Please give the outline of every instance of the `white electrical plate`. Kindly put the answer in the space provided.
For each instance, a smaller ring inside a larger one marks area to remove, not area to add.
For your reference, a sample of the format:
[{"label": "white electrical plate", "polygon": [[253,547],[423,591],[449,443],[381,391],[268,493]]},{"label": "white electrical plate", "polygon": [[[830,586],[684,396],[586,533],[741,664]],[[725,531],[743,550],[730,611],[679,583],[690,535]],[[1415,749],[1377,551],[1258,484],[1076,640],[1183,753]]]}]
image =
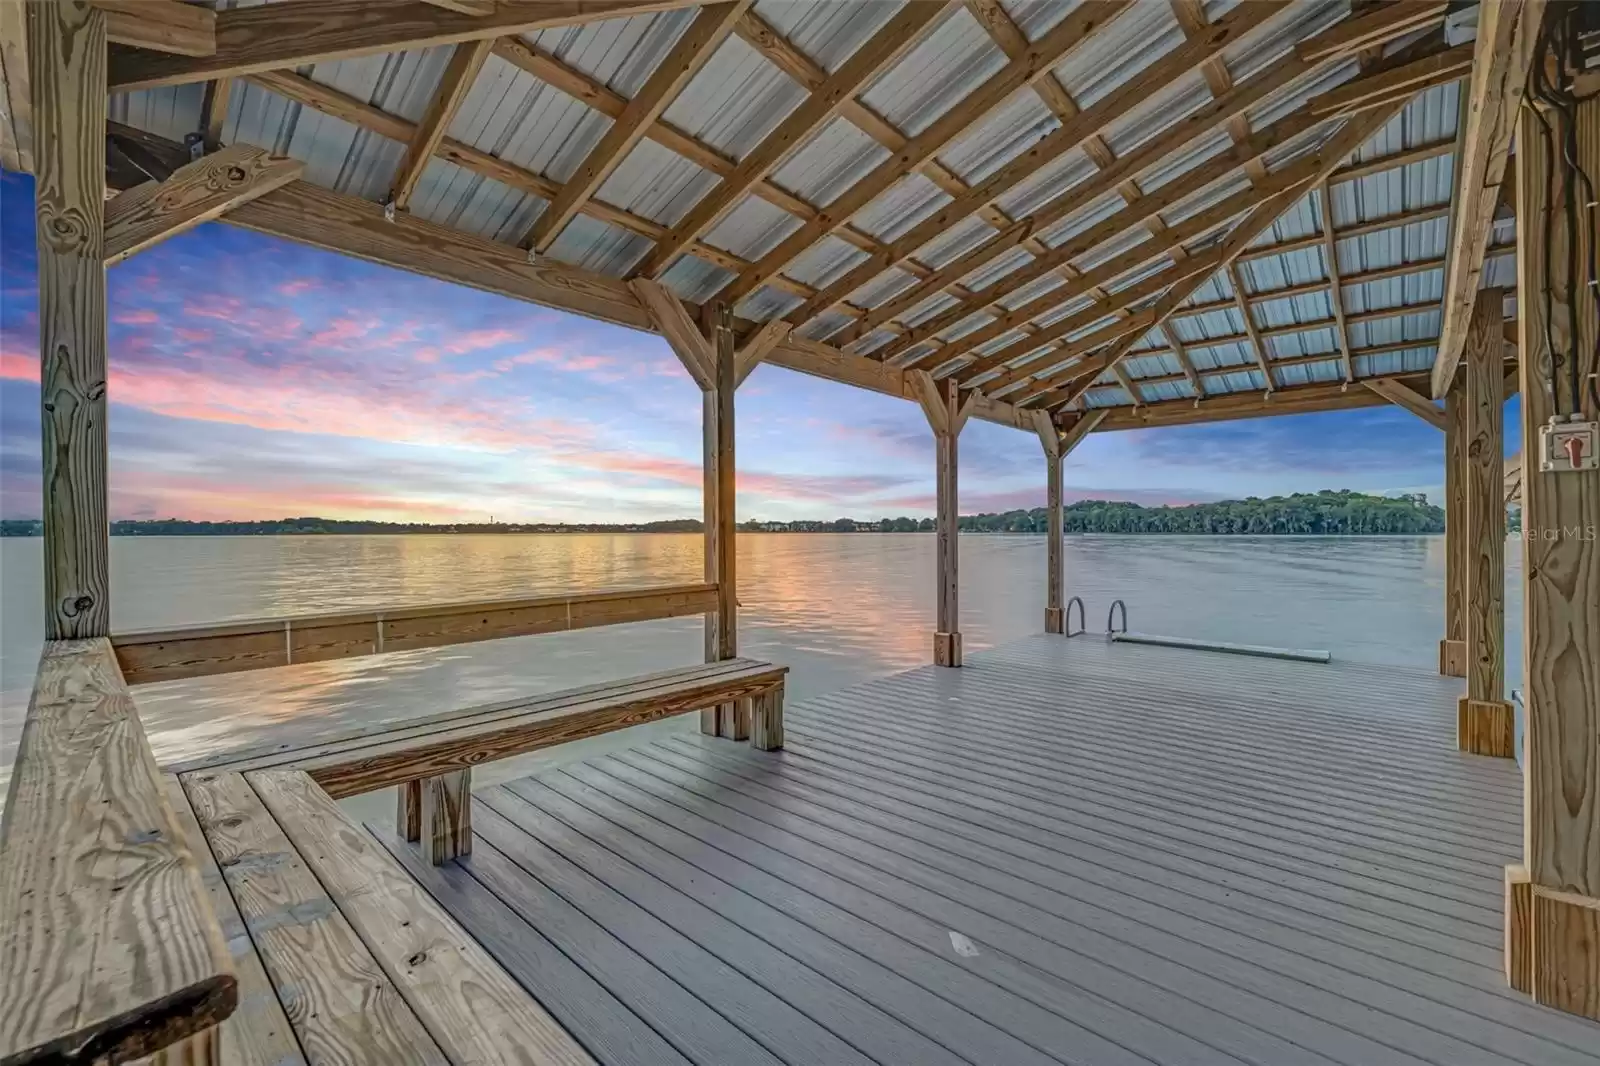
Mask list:
[{"label": "white electrical plate", "polygon": [[1600,470],[1600,422],[1552,422],[1540,427],[1539,470],[1546,473],[1561,473]]}]

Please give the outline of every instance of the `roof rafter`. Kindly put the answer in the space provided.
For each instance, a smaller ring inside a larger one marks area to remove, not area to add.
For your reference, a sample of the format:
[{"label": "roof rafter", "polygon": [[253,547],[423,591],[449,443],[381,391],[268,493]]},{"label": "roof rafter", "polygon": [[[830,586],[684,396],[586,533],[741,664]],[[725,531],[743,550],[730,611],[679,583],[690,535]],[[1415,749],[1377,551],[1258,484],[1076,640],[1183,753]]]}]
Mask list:
[{"label": "roof rafter", "polygon": [[498,0],[490,15],[476,16],[450,11],[419,0],[319,0],[315,3],[257,5],[216,13],[216,54],[192,57],[113,49],[108,59],[108,89],[114,93],[294,67],[335,59],[418,49],[483,38],[702,5],[703,0]]},{"label": "roof rafter", "polygon": [[1481,275],[1484,252],[1506,170],[1517,119],[1546,6],[1545,0],[1505,0],[1480,6],[1474,66],[1462,110],[1466,120],[1457,172],[1457,195],[1450,235],[1450,261],[1444,291],[1444,314],[1441,339],[1432,372],[1432,394],[1436,398],[1444,396],[1463,354]]},{"label": "roof rafter", "polygon": [[824,207],[817,218],[797,229],[718,294],[732,303],[764,285],[813,244],[844,225],[851,217],[978,123],[1016,91],[1036,81],[1130,6],[1130,0],[1107,0],[1103,4],[1081,5],[1029,47],[1027,53],[1009,63],[904,145],[895,157],[849,188]]},{"label": "roof rafter", "polygon": [[1337,324],[1337,337],[1341,352],[1344,380],[1349,383],[1355,379],[1348,326],[1346,321],[1342,287],[1337,251],[1337,238],[1334,227],[1332,204],[1329,184],[1326,180],[1319,187],[1319,206],[1322,220],[1321,233],[1324,263],[1328,283],[1329,299]]},{"label": "roof rafter", "polygon": [[487,38],[456,45],[438,86],[408,145],[390,188],[388,200],[397,210],[408,210],[411,196],[429,161],[434,155],[457,111],[466,98],[493,45],[493,39]]},{"label": "roof rafter", "polygon": [[1207,391],[1202,380],[1195,367],[1186,347],[1178,336],[1170,321],[1159,324],[1159,326],[1179,365],[1196,399],[1204,399],[1207,395]]},{"label": "roof rafter", "polygon": [[106,13],[106,40],[114,43],[182,56],[210,56],[217,51],[217,13],[210,8],[171,0],[92,0],[93,5]]},{"label": "roof rafter", "polygon": [[[1077,113],[1029,149],[892,242],[880,253],[857,265],[787,318],[796,325],[804,324],[952,228],[1072,150],[1084,146],[1114,122],[1147,104],[1151,95],[1279,12],[1277,6],[1242,5],[1203,39],[1191,41],[1147,67],[1090,108]],[[846,344],[957,280],[980,264],[966,265],[967,258],[980,257],[985,262],[1037,235],[1083,203],[1070,191],[979,246],[956,264],[947,264],[922,283],[871,310],[865,318],[836,339]],[[1153,154],[1143,149],[1128,157],[1132,162],[1109,157],[1093,182],[1096,190],[1109,191],[1129,182],[1142,161],[1153,161]],[[1123,196],[1130,205],[1144,201],[1144,196]],[[1049,254],[1049,246],[1042,246],[1038,259]],[[1154,217],[1157,211],[1149,210],[1139,221]]]},{"label": "roof rafter", "polygon": [[[1233,296],[1233,302],[1243,321],[1245,331],[1250,341],[1250,347],[1265,383],[1265,391],[1270,393],[1277,390],[1277,384],[1271,369],[1266,341],[1261,335],[1254,320],[1242,275],[1236,263],[1229,261],[1226,270]],[[1114,371],[1121,369],[1120,362],[1111,364]]]},{"label": "roof rafter", "polygon": [[[1258,392],[1236,393],[1214,397],[1199,405],[1188,399],[1165,401],[1147,405],[1137,411],[1127,407],[1111,409],[1096,430],[1102,432],[1204,423],[1249,418],[1380,406],[1387,401],[1368,389],[1347,388],[1343,383],[1319,383],[1285,388],[1268,396]],[[1408,384],[1419,380],[1418,374],[1385,379]]]},{"label": "roof rafter", "polygon": [[566,182],[560,195],[547,206],[520,242],[520,246],[544,254],[568,224],[645,135],[646,131],[715,53],[754,0],[735,0],[703,7],[667,56],[657,65],[641,89]]},{"label": "roof rafter", "polygon": [[935,22],[942,19],[960,0],[907,4],[851,56],[736,165],[734,172],[698,201],[656,246],[639,269],[641,275],[657,277],[678,257],[687,244],[717,224],[748,192],[839,113],[843,104],[916,45]]},{"label": "roof rafter", "polygon": [[[1239,223],[1216,252],[1221,265],[1231,264],[1246,247],[1271,225],[1313,185],[1325,179],[1349,156],[1403,110],[1408,97],[1353,116],[1315,156],[1315,172],[1310,179],[1271,198]],[[1065,384],[1066,389],[1047,397],[1046,406],[1065,406],[1074,402],[1091,386],[1098,373],[1121,361],[1138,342],[1141,334],[1136,334],[1119,343],[1107,354],[1086,359],[1083,366],[1073,367],[1065,379],[1050,378],[1037,384],[1047,388]],[[1180,281],[1148,311],[1154,326],[1163,322],[1209,278],[1210,273],[1196,273]]]},{"label": "roof rafter", "polygon": [[[891,359],[967,318],[992,306],[1002,298],[1115,237],[1157,208],[1164,210],[1222,178],[1249,160],[1292,141],[1336,116],[1313,116],[1309,104],[1253,134],[1247,141],[1146,196],[1113,217],[1051,249],[1049,253],[1001,277],[954,306],[909,329],[899,340],[870,354],[877,358]],[[1125,156],[1112,168],[1067,191],[1033,216],[1036,228],[1051,226],[1108,191],[1109,179],[1122,167],[1133,173],[1161,162],[1239,112],[1279,90],[1306,72],[1289,61],[1273,66]],[[963,275],[1006,250],[988,243],[956,260]],[[1438,84],[1465,75],[1470,50],[1457,49],[1445,72],[1434,75]],[[913,297],[908,293],[896,299],[896,307],[908,304]],[[919,286],[916,302],[934,293]],[[845,344],[850,333],[832,339]]]},{"label": "roof rafter", "polygon": [[[1209,24],[1202,0],[1169,0],[1174,15],[1186,36],[1191,39],[1201,35]],[[1203,77],[1214,97],[1221,97],[1233,88],[1233,79],[1222,56],[1216,56],[1201,67]],[[1235,144],[1244,143],[1250,136],[1249,119],[1243,113],[1232,116],[1227,123],[1229,135]],[[1252,182],[1266,178],[1265,162],[1255,158],[1245,165]]]}]

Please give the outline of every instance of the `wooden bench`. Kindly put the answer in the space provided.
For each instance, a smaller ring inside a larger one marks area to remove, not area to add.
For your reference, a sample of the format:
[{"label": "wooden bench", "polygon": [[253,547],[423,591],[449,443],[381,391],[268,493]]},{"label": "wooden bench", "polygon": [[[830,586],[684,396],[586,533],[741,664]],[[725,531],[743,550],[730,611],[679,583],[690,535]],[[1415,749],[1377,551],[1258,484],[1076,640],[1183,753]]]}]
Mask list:
[{"label": "wooden bench", "polygon": [[782,705],[786,667],[747,659],[733,659],[451,712],[386,726],[364,728],[333,738],[286,738],[267,747],[209,756],[172,767],[179,774],[221,769],[245,774],[272,769],[302,770],[334,799],[397,786],[397,826],[407,839],[421,842],[425,855],[436,864],[470,852],[470,777],[472,766],[680,714],[728,705],[735,708],[733,738],[746,740],[762,751],[782,747]]},{"label": "wooden bench", "polygon": [[367,832],[355,825],[308,775],[298,770],[203,771],[167,778],[167,794],[203,867],[201,875],[226,935],[238,981],[238,1008],[222,1025],[147,1059],[149,1066],[223,1062],[240,1066],[294,1066],[322,1062],[378,1066],[461,1064],[592,1066],[593,1059]]}]

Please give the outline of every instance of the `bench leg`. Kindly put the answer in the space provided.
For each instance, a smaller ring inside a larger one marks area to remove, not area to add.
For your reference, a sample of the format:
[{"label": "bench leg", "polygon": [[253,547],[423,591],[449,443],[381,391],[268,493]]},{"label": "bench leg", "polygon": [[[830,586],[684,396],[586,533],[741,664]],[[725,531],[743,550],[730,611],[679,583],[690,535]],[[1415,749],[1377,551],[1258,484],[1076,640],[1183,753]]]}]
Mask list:
[{"label": "bench leg", "polygon": [[782,749],[784,743],[783,730],[783,712],[784,686],[781,682],[771,689],[749,700],[751,718],[749,736],[752,747],[758,750],[770,751]]},{"label": "bench leg", "polygon": [[420,835],[423,855],[432,865],[441,865],[452,859],[469,855],[471,851],[472,834],[470,816],[471,790],[471,770],[464,770],[425,779],[417,783],[420,787]]},{"label": "bench leg", "polygon": [[415,843],[421,839],[421,806],[422,780],[412,780],[396,786],[396,797],[397,803],[395,824],[398,836],[405,841]]}]

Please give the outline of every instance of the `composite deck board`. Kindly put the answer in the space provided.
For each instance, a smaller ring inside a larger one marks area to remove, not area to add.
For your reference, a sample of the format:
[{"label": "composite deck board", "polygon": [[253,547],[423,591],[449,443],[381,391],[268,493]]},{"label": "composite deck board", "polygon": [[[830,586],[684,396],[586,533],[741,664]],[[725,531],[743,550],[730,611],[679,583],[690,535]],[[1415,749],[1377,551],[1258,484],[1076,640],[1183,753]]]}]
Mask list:
[{"label": "composite deck board", "polygon": [[1513,763],[1457,753],[1453,734],[1460,683],[1423,670],[1355,663],[1312,664],[1040,636],[969,657],[963,670],[917,669],[787,707],[785,751],[764,754],[731,742],[686,734],[549,771],[478,793],[474,855],[433,871],[408,862],[419,880],[606,1065],[662,1062],[1142,1064],[1600,1066],[1600,1025],[1538,1007],[1505,987],[1500,968],[1502,866],[1520,855],[1520,776]]}]

